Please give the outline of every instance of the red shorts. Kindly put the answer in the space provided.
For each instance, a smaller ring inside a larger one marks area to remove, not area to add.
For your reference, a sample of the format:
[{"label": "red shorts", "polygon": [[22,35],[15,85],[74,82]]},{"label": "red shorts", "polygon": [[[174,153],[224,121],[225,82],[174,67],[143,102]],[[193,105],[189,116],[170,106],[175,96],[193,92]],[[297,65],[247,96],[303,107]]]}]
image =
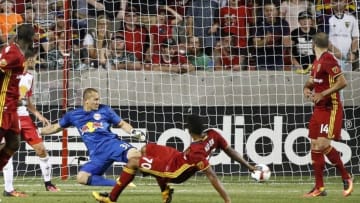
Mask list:
[{"label": "red shorts", "polygon": [[[183,169],[187,169],[181,167],[184,163],[178,163],[173,160],[178,160],[177,157],[182,156],[181,153],[174,148],[151,143],[146,145],[146,154],[141,157],[139,165],[141,171],[157,176],[161,177],[174,178],[180,174]],[[179,168],[181,170],[179,173]]]},{"label": "red shorts", "polygon": [[41,136],[38,131],[30,116],[21,116],[19,117],[20,123],[20,127],[21,127],[20,131],[22,139],[28,143],[30,145],[32,145],[40,143],[43,141]]},{"label": "red shorts", "polygon": [[333,140],[340,140],[341,138],[341,133],[343,114],[343,110],[341,105],[338,105],[337,108],[329,109],[330,110],[324,109],[315,108],[309,123],[309,138],[313,139],[317,139],[319,137],[324,137]]},{"label": "red shorts", "polygon": [[[20,125],[17,112],[15,111],[11,112],[12,111],[8,112],[2,112],[1,118],[0,121],[0,128],[1,128],[6,131],[11,131],[15,133],[15,134],[19,134],[20,132]],[[1,136],[3,136],[2,134]]]}]

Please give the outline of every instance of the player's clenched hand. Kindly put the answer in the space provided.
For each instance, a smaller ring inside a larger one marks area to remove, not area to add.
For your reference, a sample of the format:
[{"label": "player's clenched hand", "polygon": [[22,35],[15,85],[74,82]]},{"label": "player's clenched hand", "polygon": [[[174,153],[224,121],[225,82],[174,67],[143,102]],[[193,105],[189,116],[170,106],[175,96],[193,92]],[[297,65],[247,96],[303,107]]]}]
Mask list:
[{"label": "player's clenched hand", "polygon": [[319,101],[323,99],[323,97],[324,97],[322,93],[314,93],[312,96],[312,100],[315,104],[319,102]]},{"label": "player's clenched hand", "polygon": [[132,129],[134,130],[132,130],[130,135],[135,138],[139,140],[140,141],[144,141],[146,140],[146,136],[144,132],[140,130]]},{"label": "player's clenched hand", "polygon": [[312,91],[308,88],[304,88],[303,93],[305,97],[305,98],[310,99],[312,98]]}]

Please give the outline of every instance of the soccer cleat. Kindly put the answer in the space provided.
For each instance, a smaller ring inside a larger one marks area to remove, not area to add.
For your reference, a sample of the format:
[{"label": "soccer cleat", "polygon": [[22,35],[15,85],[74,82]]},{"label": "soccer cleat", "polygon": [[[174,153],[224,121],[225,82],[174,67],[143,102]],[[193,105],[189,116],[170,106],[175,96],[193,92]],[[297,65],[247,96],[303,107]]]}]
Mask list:
[{"label": "soccer cleat", "polygon": [[314,187],[313,189],[304,195],[304,197],[314,197],[325,196],[327,195],[327,191],[326,193],[325,188],[321,187],[323,188],[316,188]]},{"label": "soccer cleat", "polygon": [[10,192],[5,191],[3,192],[3,196],[8,197],[28,197],[28,195],[26,193],[17,191],[15,190],[14,190]]},{"label": "soccer cleat", "polygon": [[169,187],[168,185],[167,187],[162,193],[162,195],[163,203],[171,203],[172,199],[172,194],[174,193],[174,189]]},{"label": "soccer cleat", "polygon": [[60,190],[60,189],[51,183],[46,185],[45,184],[46,191],[55,192],[59,192]]},{"label": "soccer cleat", "polygon": [[108,193],[101,193],[93,191],[92,194],[93,197],[100,203],[114,203],[114,202],[110,200],[109,195]]},{"label": "soccer cleat", "polygon": [[138,187],[132,182],[131,182],[126,186],[128,187],[132,187],[133,188]]},{"label": "soccer cleat", "polygon": [[52,183],[48,183],[44,185],[46,186],[45,187],[46,191],[54,192],[58,192],[61,190],[53,184]]},{"label": "soccer cleat", "polygon": [[353,177],[350,178],[345,180],[343,180],[344,189],[343,194],[344,197],[350,196],[353,191]]}]

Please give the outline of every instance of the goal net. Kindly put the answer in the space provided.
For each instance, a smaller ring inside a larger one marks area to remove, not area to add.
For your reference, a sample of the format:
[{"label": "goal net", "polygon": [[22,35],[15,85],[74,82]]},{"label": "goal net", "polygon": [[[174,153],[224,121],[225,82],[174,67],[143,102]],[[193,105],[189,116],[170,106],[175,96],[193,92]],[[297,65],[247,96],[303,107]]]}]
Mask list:
[{"label": "goal net", "polygon": [[[32,71],[35,78],[33,89],[33,100],[39,111],[53,123],[57,122],[65,112],[82,104],[82,91],[89,86],[98,89],[103,103],[111,106],[124,119],[136,128],[146,131],[149,141],[176,147],[180,152],[192,143],[184,125],[185,115],[196,114],[206,117],[209,127],[219,129],[230,144],[251,163],[261,163],[270,166],[274,179],[285,176],[308,177],[312,172],[307,124],[312,113],[312,103],[303,98],[303,86],[309,75],[305,58],[292,63],[291,57],[293,48],[311,51],[311,44],[302,37],[294,38],[291,31],[299,27],[299,19],[309,19],[317,27],[316,21],[325,19],[324,14],[330,3],[294,4],[301,1],[286,1],[260,5],[253,1],[238,1],[236,7],[227,5],[236,1],[204,0],[144,1],[125,1],[130,5],[125,9],[120,1],[107,1],[103,4],[91,5],[83,1],[38,1],[31,4],[15,3],[15,12],[21,14],[24,22],[32,23],[38,27],[38,33],[35,45],[38,51],[37,63]],[[342,91],[344,106],[342,141],[332,143],[340,153],[346,167],[352,174],[359,174],[360,76],[358,64],[352,63],[354,71],[344,71],[349,85]],[[43,137],[53,168],[53,177],[74,177],[82,165],[88,161],[88,153],[76,129],[70,128],[65,132]],[[17,177],[41,177],[38,158],[30,146],[22,141],[21,147],[14,157],[15,172]],[[210,162],[218,175],[231,177],[235,180],[249,177],[248,169],[228,158],[224,152],[214,152]],[[114,132],[122,134],[124,139],[139,148],[145,144],[130,139],[121,129],[113,128]],[[115,163],[105,174],[116,177],[121,170],[122,163]],[[275,20],[280,27],[272,27],[266,22],[269,12],[279,17]],[[357,23],[356,7],[351,3],[350,10],[353,20]],[[328,164],[326,175],[337,174],[336,168]],[[301,18],[299,10],[307,12]],[[43,127],[39,121],[34,120],[38,126]],[[264,42],[265,34],[269,38]],[[297,39],[298,46],[293,45]]]}]

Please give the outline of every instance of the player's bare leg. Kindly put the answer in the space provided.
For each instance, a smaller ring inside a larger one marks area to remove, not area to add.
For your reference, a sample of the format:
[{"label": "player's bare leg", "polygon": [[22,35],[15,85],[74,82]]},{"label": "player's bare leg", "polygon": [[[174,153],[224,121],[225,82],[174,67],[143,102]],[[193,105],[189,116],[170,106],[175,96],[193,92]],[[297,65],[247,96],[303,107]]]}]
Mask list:
[{"label": "player's bare leg", "polygon": [[0,134],[3,136],[0,136],[0,137],[4,137],[5,141],[5,145],[4,146],[0,151],[0,170],[3,170],[3,168],[7,163],[8,161],[19,148],[20,144],[20,137],[17,133],[10,131],[5,131],[4,129],[0,128]]},{"label": "player's bare leg", "polygon": [[31,145],[34,150],[39,158],[40,163],[39,163],[44,180],[45,187],[46,191],[55,192],[57,192],[61,190],[51,182],[51,177],[52,167],[50,163],[49,162],[49,156],[43,143],[44,142],[40,142],[40,143],[32,145]]}]

